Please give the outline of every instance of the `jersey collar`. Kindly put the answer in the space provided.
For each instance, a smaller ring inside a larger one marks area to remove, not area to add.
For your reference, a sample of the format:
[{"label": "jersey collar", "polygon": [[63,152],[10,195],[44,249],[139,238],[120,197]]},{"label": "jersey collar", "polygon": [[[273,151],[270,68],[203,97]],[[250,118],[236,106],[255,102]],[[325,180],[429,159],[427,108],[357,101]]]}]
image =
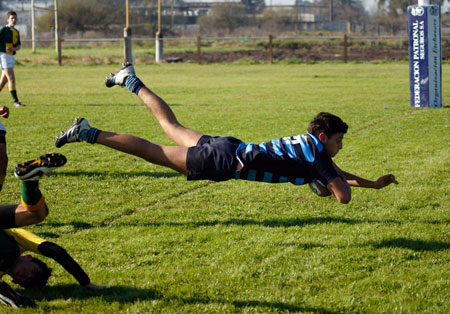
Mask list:
[{"label": "jersey collar", "polygon": [[323,146],[321,142],[312,134],[308,132],[307,133],[312,139],[319,152],[322,152],[323,148]]}]

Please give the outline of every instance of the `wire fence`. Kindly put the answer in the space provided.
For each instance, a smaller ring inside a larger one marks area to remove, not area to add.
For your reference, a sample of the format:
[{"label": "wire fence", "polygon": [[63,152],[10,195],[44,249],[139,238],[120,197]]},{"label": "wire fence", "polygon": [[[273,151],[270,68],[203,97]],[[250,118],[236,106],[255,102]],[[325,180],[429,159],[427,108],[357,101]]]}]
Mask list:
[{"label": "wire fence", "polygon": [[[319,61],[324,60],[339,60],[345,62],[356,60],[389,59],[405,59],[408,55],[408,36],[367,36],[342,34],[344,35],[279,36],[275,35],[263,36],[229,36],[225,37],[211,36],[181,37],[169,37],[161,39],[165,48],[169,48],[163,59],[167,62],[187,61],[200,63],[207,62],[235,61],[240,58],[253,58],[271,63],[275,60],[290,59],[299,59]],[[98,46],[108,44],[116,47],[124,45],[124,38],[118,37],[114,38],[61,38],[63,56],[64,49],[75,46],[81,48],[87,45]],[[151,52],[155,45],[156,37],[132,37],[133,46],[145,46],[149,59],[155,54]],[[442,36],[443,59],[450,58],[450,36]],[[35,44],[45,47],[55,45],[55,39],[38,39]],[[31,46],[32,39],[23,39],[23,47]],[[227,44],[233,48],[222,48]],[[228,60],[224,55],[228,53]]]}]

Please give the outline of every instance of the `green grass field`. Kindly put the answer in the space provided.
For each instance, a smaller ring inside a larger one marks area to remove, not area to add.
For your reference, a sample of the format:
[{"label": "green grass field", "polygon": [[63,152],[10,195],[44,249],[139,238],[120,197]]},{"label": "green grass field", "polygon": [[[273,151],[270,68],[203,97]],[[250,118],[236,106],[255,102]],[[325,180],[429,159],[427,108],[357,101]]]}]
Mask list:
[{"label": "green grass field", "polygon": [[[55,271],[44,289],[25,291],[12,284],[19,291],[37,301],[39,308],[9,312],[38,313],[450,313],[450,307],[450,174],[450,105],[450,64],[443,66],[443,85],[444,105],[442,109],[416,110],[409,107],[408,63],[358,64],[321,63],[313,64],[238,65],[234,64],[204,65],[187,64],[165,65],[136,65],[137,73],[144,82],[167,101],[183,124],[208,134],[237,136],[244,141],[258,143],[275,138],[303,133],[312,117],[320,111],[329,111],[342,117],[350,126],[343,149],[334,160],[343,169],[370,179],[393,172],[401,184],[381,190],[354,189],[351,203],[343,206],[331,198],[318,198],[305,186],[297,187],[290,184],[273,185],[240,181],[217,183],[203,181],[189,182],[173,171],[97,145],[75,143],[56,150],[53,139],[78,116],[87,118],[92,125],[104,130],[131,133],[162,144],[171,144],[155,120],[133,94],[122,88],[107,89],[102,82],[106,74],[117,70],[117,65],[87,66],[20,65],[16,67],[19,97],[28,106],[20,108],[11,107],[10,119],[2,120],[8,131],[9,172],[1,197],[3,203],[18,203],[21,186],[12,173],[15,164],[46,152],[57,151],[66,155],[68,164],[41,180],[41,188],[50,207],[50,215],[44,222],[28,229],[63,246],[84,268],[94,283],[112,285],[110,290],[99,292],[84,291],[56,262],[43,258]],[[10,94],[5,90],[0,95],[1,104],[10,104]]]}]

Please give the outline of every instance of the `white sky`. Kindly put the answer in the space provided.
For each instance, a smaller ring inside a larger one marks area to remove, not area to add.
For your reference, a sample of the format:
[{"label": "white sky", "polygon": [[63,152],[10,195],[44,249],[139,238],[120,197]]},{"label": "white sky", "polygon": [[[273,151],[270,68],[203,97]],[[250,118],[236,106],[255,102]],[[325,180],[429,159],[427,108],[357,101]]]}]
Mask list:
[{"label": "white sky", "polygon": [[[266,4],[269,5],[293,5],[295,4],[295,0],[265,0]],[[376,9],[376,0],[362,0],[362,2],[364,6],[369,13]],[[447,12],[450,8],[450,0],[445,0],[443,5],[442,8],[442,13],[443,13]],[[218,1],[216,0],[191,0],[192,1],[201,1],[205,2]],[[184,0],[187,2],[191,1],[189,0]],[[240,1],[238,0],[230,0],[233,1]],[[311,0],[305,0],[308,1],[313,1]]]},{"label": "white sky", "polygon": [[[267,5],[270,5],[271,3],[274,5],[280,4],[289,5],[293,5],[295,2],[295,0],[265,0]],[[370,10],[375,8],[375,5],[376,1],[374,0],[362,0],[363,4],[366,9],[366,10],[370,11]]]}]

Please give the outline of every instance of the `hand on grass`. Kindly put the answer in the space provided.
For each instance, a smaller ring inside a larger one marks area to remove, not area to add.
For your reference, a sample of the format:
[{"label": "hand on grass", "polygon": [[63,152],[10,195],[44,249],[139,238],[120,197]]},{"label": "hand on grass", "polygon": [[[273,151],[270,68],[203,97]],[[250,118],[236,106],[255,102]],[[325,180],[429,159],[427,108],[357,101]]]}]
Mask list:
[{"label": "hand on grass", "polygon": [[9,108],[5,106],[1,106],[3,107],[0,107],[0,116],[4,118],[8,118],[9,116]]},{"label": "hand on grass", "polygon": [[100,285],[96,285],[92,283],[90,283],[82,287],[87,290],[100,290],[109,289],[110,287],[111,286]]},{"label": "hand on grass", "polygon": [[380,189],[385,187],[391,184],[391,183],[398,184],[398,182],[393,174],[387,174],[389,175],[385,175],[377,179],[375,182],[374,188],[376,189]]}]

